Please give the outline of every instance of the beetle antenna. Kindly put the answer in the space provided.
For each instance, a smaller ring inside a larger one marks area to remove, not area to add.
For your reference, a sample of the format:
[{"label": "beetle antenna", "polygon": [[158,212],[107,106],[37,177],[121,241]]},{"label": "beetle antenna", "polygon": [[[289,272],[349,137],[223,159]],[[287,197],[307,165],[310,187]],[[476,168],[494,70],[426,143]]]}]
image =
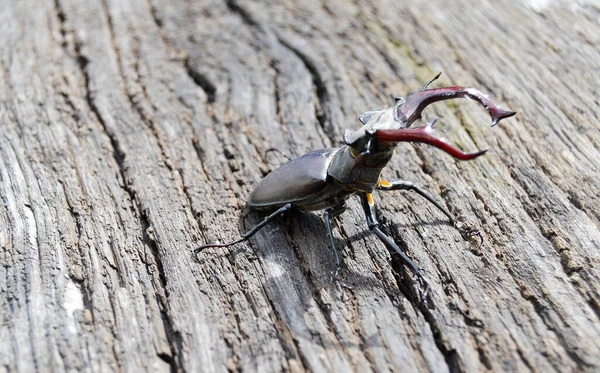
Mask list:
[{"label": "beetle antenna", "polygon": [[439,78],[441,76],[442,72],[439,72],[436,76],[427,83],[425,85],[422,90],[423,91],[427,89],[429,85]]},{"label": "beetle antenna", "polygon": [[292,159],[284,153],[284,152],[277,148],[273,147],[272,147],[268,149],[264,152],[264,158],[266,158],[269,153],[272,152],[276,152],[280,154],[284,157],[289,161]]}]

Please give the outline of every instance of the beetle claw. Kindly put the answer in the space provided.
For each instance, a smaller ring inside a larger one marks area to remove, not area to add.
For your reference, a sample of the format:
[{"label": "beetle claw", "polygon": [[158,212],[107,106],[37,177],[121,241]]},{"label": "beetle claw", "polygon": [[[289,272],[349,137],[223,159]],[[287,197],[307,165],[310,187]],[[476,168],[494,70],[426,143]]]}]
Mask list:
[{"label": "beetle claw", "polygon": [[428,282],[425,278],[420,272],[421,271],[416,271],[415,274],[416,279],[417,277],[417,281],[419,284],[419,291],[418,289],[419,294],[420,302],[423,306],[427,308],[429,307],[428,302],[429,284]]},{"label": "beetle claw", "polygon": [[[492,118],[492,122],[491,126],[495,126],[502,119],[514,116],[516,112],[501,109],[492,102],[489,98],[476,88],[466,88],[459,86],[428,89],[412,93],[406,98],[404,103],[398,106],[395,114],[397,119],[405,123],[405,127],[409,127],[412,123],[420,118],[423,110],[429,105],[439,101],[465,97],[479,102],[488,112]],[[425,86],[426,88],[433,80]]]},{"label": "beetle claw", "polygon": [[460,226],[459,224],[455,224],[455,228],[458,229],[458,230],[461,235],[463,239],[467,241],[474,237],[478,238],[480,242],[479,244],[482,245],[484,240],[481,232],[479,229],[467,226]]}]

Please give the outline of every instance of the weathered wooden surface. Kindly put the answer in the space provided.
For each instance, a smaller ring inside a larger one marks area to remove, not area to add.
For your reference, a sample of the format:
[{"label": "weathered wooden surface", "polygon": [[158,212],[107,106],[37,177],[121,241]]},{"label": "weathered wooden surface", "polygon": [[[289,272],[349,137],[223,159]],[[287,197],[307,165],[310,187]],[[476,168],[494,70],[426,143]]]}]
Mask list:
[{"label": "weathered wooden surface", "polygon": [[[4,1],[0,6],[0,312],[0,371],[303,371],[600,371],[600,184],[599,87],[600,10],[591,3],[547,2],[536,11],[525,2],[415,1],[229,1],[102,0]],[[368,231],[359,204],[354,199],[335,230],[344,260],[342,278],[350,289],[328,279],[334,265],[319,215],[290,215],[266,228],[247,244],[204,252],[198,265],[189,252],[200,243],[231,240],[264,216],[244,209],[246,196],[263,175],[286,160],[278,152],[264,153],[272,146],[291,156],[341,143],[344,128],[359,126],[357,114],[392,104],[392,95],[404,95],[419,88],[439,71],[445,72],[438,85],[470,85],[488,92],[500,105],[520,113],[492,130],[485,111],[466,100],[437,105],[426,112],[450,126],[450,137],[464,149],[492,148],[486,157],[460,164],[436,149],[402,144],[384,177],[416,181],[437,195],[450,210],[483,229],[485,244],[465,243],[439,212],[418,196],[395,191],[376,195],[386,229],[419,264],[430,281],[433,309],[420,308],[412,280],[400,263]]]}]

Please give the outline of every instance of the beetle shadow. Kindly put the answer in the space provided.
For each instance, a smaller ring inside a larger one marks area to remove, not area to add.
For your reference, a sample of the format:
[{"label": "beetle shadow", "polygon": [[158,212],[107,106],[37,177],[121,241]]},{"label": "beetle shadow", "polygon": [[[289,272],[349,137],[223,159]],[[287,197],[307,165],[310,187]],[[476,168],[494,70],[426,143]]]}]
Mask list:
[{"label": "beetle shadow", "polygon": [[[348,268],[344,263],[344,256],[348,256],[351,242],[338,238],[339,232],[334,224],[334,240],[342,257],[342,266],[340,278],[336,281],[332,275],[336,268],[336,264],[323,218],[320,214],[299,212],[292,210],[275,219],[262,229],[245,244],[240,244],[222,251],[220,256],[231,256],[231,263],[253,262],[258,263],[260,282],[277,316],[294,333],[294,338],[303,339],[308,343],[315,343],[315,333],[324,332],[314,329],[314,317],[323,317],[325,322],[330,322],[331,314],[353,312],[347,308],[348,298],[364,297],[368,299],[376,294],[393,294],[394,298],[406,298],[406,292],[398,289],[402,284],[383,281],[376,275],[368,276]],[[360,345],[351,340],[321,340],[317,342],[326,349],[336,349],[341,345],[347,348],[382,347],[381,336],[376,333],[362,336]],[[244,232],[259,224],[269,212],[244,209],[238,221]],[[359,239],[370,239],[371,232],[367,229],[351,237],[353,241]],[[403,313],[401,302],[393,301],[399,312]],[[320,316],[315,316],[315,306],[319,309]],[[246,259],[237,258],[242,254]]]},{"label": "beetle shadow", "polygon": [[[380,223],[380,227],[384,229],[390,229],[394,228],[404,230],[417,230],[417,227],[424,226],[435,228],[446,226],[451,228],[455,228],[452,224],[446,220],[438,219],[428,221],[421,221],[413,223],[394,223],[386,221]],[[371,231],[367,228],[365,230],[348,237],[347,240],[343,241],[344,243],[351,244],[364,239],[370,235]],[[381,241],[375,239],[379,242]]]},{"label": "beetle shadow", "polygon": [[[353,286],[376,287],[386,290],[381,284],[375,284],[372,278],[350,269],[344,264],[345,258],[349,253],[352,244],[360,240],[374,239],[378,244],[383,245],[371,232],[368,228],[345,239],[338,238],[339,230],[334,222],[333,227],[334,241],[341,259],[341,266],[340,271],[348,284],[341,280],[336,280],[333,276],[337,267],[334,254],[323,217],[313,212],[303,212],[293,209],[272,221],[249,240],[247,245],[240,245],[230,251],[227,255],[236,256],[241,254],[254,256],[277,266],[283,267],[286,273],[293,273],[322,288],[328,288],[337,287],[336,283],[340,283],[344,286]],[[246,227],[246,231],[253,228],[262,221],[268,212],[245,209],[240,222]],[[419,223],[398,225],[400,227],[413,228],[419,225]],[[431,222],[431,225],[445,225],[444,221]]]},{"label": "beetle shadow", "polygon": [[[414,303],[415,299],[409,298],[410,289],[398,289],[407,285],[396,279],[396,268],[392,268],[393,275],[383,279],[376,273],[357,272],[344,263],[354,260],[348,250],[352,250],[347,241],[336,237],[336,229],[334,229],[334,240],[342,256],[342,267],[339,279],[332,278],[336,265],[332,251],[329,246],[329,239],[324,221],[321,216],[314,213],[301,213],[295,212],[277,222],[280,228],[278,235],[285,240],[284,247],[274,250],[255,247],[264,267],[274,269],[265,274],[264,285],[268,296],[279,317],[293,332],[295,338],[302,338],[311,343],[315,343],[315,333],[323,332],[312,329],[315,324],[315,307],[319,310],[326,323],[336,323],[330,319],[336,313],[339,317],[332,318],[343,323],[341,315],[356,312],[351,304],[350,299],[362,298],[362,302],[372,304],[373,300],[382,297],[389,297],[400,314],[406,312],[403,308],[406,304],[398,299],[404,298]],[[370,333],[361,337],[363,341],[360,345],[349,339],[332,340],[322,339],[318,343],[327,349],[336,349],[341,345],[347,348],[383,347],[381,336],[376,333]],[[371,234],[368,228],[360,236],[369,240]],[[390,261],[390,266],[394,267],[394,263]]]}]

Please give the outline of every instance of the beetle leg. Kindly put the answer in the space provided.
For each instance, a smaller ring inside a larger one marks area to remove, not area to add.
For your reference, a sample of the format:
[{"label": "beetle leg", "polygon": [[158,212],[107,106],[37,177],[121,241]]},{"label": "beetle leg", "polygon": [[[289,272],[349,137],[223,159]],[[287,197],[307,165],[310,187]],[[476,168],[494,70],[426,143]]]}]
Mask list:
[{"label": "beetle leg", "polygon": [[333,251],[336,263],[336,270],[334,274],[334,278],[338,277],[341,266],[341,259],[334,240],[331,222],[332,219],[338,216],[346,210],[347,207],[344,203],[343,205],[326,209],[323,215],[325,220],[325,224],[327,229],[331,244],[332,250]]},{"label": "beetle leg", "polygon": [[243,235],[240,239],[226,243],[222,244],[216,243],[207,244],[200,246],[194,250],[194,255],[197,259],[198,254],[203,250],[208,248],[219,247],[228,247],[245,241],[251,237],[270,222],[280,215],[292,208],[292,204],[288,203],[271,214],[265,218],[258,224],[250,230]]},{"label": "beetle leg", "polygon": [[380,230],[379,225],[380,225],[376,217],[374,200],[371,193],[362,193],[361,198],[362,205],[366,216],[367,222],[369,227],[385,245],[389,249],[393,250],[401,257],[405,264],[412,270],[423,290],[420,293],[421,302],[427,307],[427,298],[429,289],[429,285],[426,279],[425,279],[416,263],[407,256],[392,239]]},{"label": "beetle leg", "polygon": [[463,239],[468,240],[475,236],[479,238],[481,245],[483,242],[483,237],[481,233],[478,229],[466,226],[462,226],[455,217],[430,194],[413,183],[409,181],[398,180],[393,182],[379,181],[376,188],[380,190],[409,190],[417,193],[435,206],[439,210],[446,215],[452,224],[459,232],[463,238]]}]

